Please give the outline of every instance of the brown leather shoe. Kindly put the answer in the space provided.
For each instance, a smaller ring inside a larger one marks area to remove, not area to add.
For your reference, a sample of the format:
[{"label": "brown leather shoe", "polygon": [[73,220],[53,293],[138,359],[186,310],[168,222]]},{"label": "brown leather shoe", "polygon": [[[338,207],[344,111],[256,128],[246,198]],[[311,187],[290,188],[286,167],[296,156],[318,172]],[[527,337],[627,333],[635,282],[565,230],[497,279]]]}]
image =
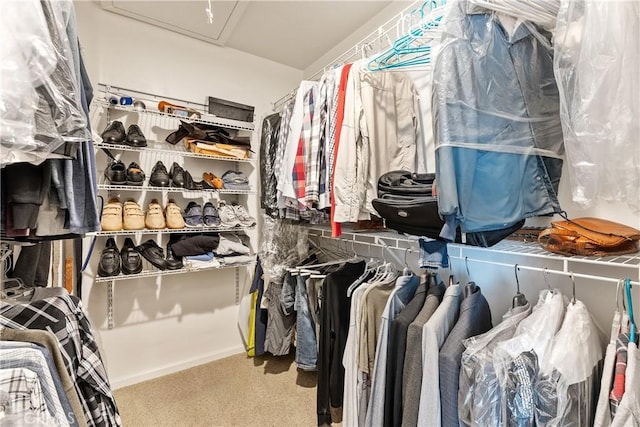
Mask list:
[{"label": "brown leather shoe", "polygon": [[216,189],[220,189],[224,188],[223,181],[214,174],[212,173],[206,172],[204,173],[203,174],[203,180],[214,188]]}]

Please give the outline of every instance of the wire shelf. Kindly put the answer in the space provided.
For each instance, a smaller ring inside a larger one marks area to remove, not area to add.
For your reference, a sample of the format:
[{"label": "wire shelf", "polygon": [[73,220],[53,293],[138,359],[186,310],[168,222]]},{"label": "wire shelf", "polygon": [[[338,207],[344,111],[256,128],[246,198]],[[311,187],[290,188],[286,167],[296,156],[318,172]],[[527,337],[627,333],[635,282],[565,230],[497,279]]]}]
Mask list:
[{"label": "wire shelf", "polygon": [[130,191],[134,192],[151,191],[156,192],[179,193],[188,193],[191,195],[202,192],[207,193],[234,194],[240,195],[244,194],[249,195],[256,193],[252,190],[243,190],[221,189],[188,190],[183,188],[175,187],[160,187],[144,185],[143,186],[123,185],[98,184],[98,190],[115,191]]},{"label": "wire shelf", "polygon": [[255,263],[255,259],[249,262],[233,264],[223,264],[218,266],[204,267],[199,268],[187,267],[175,270],[152,270],[142,271],[141,273],[128,275],[122,275],[107,277],[96,276],[94,280],[95,283],[118,281],[142,278],[164,276],[212,270],[217,270],[241,267],[248,267]]},{"label": "wire shelf", "polygon": [[[519,255],[544,259],[548,259],[574,263],[626,268],[638,270],[640,266],[640,253],[607,257],[563,256],[546,251],[536,242],[527,242],[511,240],[504,240],[489,248],[452,243],[448,244],[450,255],[464,258],[463,252],[474,251],[481,251],[506,255]],[[339,240],[364,244],[371,244],[381,241],[390,249],[399,249],[403,250],[417,245],[417,236],[410,237],[399,234],[395,231],[361,232],[347,231],[343,233]],[[331,238],[331,228],[314,226],[309,228],[311,235]]]},{"label": "wire shelf", "polygon": [[205,159],[231,162],[236,163],[244,163],[255,164],[256,159],[252,158],[235,158],[222,156],[218,156],[194,153],[186,149],[184,145],[178,144],[174,146],[176,148],[158,148],[152,147],[158,145],[166,147],[171,145],[167,143],[156,141],[148,141],[148,147],[134,147],[122,144],[114,144],[102,142],[93,143],[95,147],[114,150],[137,152],[144,152],[173,155],[178,155],[182,157],[201,158]]},{"label": "wire shelf", "polygon": [[103,231],[87,233],[88,236],[108,236],[106,237],[123,236],[140,235],[161,233],[162,234],[184,234],[210,232],[226,232],[245,231],[254,230],[256,226],[246,227],[233,227],[229,228],[219,227],[211,227],[202,226],[198,227],[192,227],[181,229],[170,229],[166,228],[162,229],[125,230],[117,231]]},{"label": "wire shelf", "polygon": [[[109,103],[106,98],[96,99],[93,101],[106,108],[131,113],[149,115],[154,115],[176,120],[183,120],[191,122],[207,124],[232,129],[253,131],[255,127],[253,123],[230,119],[222,118],[205,112],[205,104],[197,103],[165,96],[161,96],[140,91],[99,83],[98,85],[99,89],[105,96],[112,95],[116,95],[120,96],[125,95],[133,98],[140,99],[147,104],[147,109],[137,109],[132,106],[127,106]],[[198,119],[192,119],[183,116],[161,112],[157,110],[155,105],[149,105],[150,102],[158,102],[161,101],[167,101],[173,103],[180,104],[192,109],[197,110],[202,117]]]}]

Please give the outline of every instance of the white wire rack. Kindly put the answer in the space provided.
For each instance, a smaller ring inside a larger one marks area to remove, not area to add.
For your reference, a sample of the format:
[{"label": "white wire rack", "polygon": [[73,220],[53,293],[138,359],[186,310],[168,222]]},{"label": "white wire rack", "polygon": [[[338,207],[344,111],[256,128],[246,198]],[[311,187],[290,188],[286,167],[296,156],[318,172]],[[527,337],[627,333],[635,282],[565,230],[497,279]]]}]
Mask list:
[{"label": "white wire rack", "polygon": [[245,194],[255,194],[255,191],[251,190],[214,189],[192,190],[188,190],[183,188],[171,187],[160,187],[144,185],[142,186],[124,185],[98,184],[98,190],[119,191],[127,191],[136,192],[147,191],[169,193],[202,193],[200,192],[209,193],[232,194],[240,195]]},{"label": "white wire rack", "polygon": [[[132,89],[125,88],[99,83],[98,87],[103,97],[95,99],[93,102],[111,110],[117,110],[145,115],[154,115],[174,119],[177,121],[182,120],[198,123],[208,124],[231,129],[242,130],[254,130],[254,124],[252,123],[218,117],[205,112],[205,104],[157,95]],[[173,114],[164,113],[157,110],[157,102],[164,101],[181,105],[196,110],[200,113],[201,118],[197,119],[193,119]],[[143,101],[146,107],[145,109],[137,109],[131,106],[125,106],[117,104],[111,104],[106,99],[109,95],[126,96]]]},{"label": "white wire rack", "polygon": [[175,270],[147,270],[140,273],[128,275],[122,275],[107,277],[95,277],[95,283],[118,281],[136,279],[150,277],[164,276],[180,274],[191,272],[196,272],[212,270],[217,270],[240,267],[247,267],[252,265],[256,261],[254,260],[246,263],[213,265],[206,267],[186,267]]},{"label": "white wire rack", "polygon": [[[514,263],[503,262],[506,256],[520,256],[538,259],[562,262],[562,269],[546,269],[518,263],[518,267],[526,270],[543,271],[554,274],[599,280],[616,283],[622,277],[638,277],[640,273],[640,253],[607,257],[594,257],[576,256],[568,257],[548,252],[543,249],[535,242],[527,242],[504,240],[489,248],[484,248],[452,243],[447,245],[449,257],[453,259],[465,260],[506,267],[515,267]],[[408,250],[412,252],[419,250],[418,238],[414,236],[408,237],[392,231],[368,232],[357,232],[351,231],[343,232],[340,238],[331,238],[331,229],[317,226],[311,228],[309,236],[318,238],[344,242],[348,251],[350,243],[352,248],[357,244],[373,247],[383,247],[389,249],[388,253],[400,263],[404,263],[393,252]],[[578,269],[580,265],[593,265],[605,267],[615,267],[620,269],[620,277],[607,277],[591,274],[573,273],[572,269]],[[490,258],[500,259],[486,259],[488,254]],[[633,284],[640,284],[637,280]]]},{"label": "white wire rack", "polygon": [[155,141],[147,141],[147,147],[133,147],[122,144],[115,144],[100,142],[93,143],[95,147],[111,150],[129,151],[136,152],[146,152],[171,155],[178,155],[182,157],[201,158],[209,160],[213,160],[254,164],[257,161],[253,158],[240,158],[210,155],[195,153],[188,150],[181,144],[171,145],[165,142]]},{"label": "white wire rack", "polygon": [[170,229],[166,228],[162,229],[125,230],[117,231],[103,231],[87,233],[88,236],[105,236],[109,237],[120,236],[142,235],[155,234],[159,233],[162,234],[187,234],[192,233],[215,232],[232,232],[254,230],[256,226],[248,227],[234,227],[230,228],[218,227],[210,227],[202,226],[200,227],[192,227],[180,229]]}]

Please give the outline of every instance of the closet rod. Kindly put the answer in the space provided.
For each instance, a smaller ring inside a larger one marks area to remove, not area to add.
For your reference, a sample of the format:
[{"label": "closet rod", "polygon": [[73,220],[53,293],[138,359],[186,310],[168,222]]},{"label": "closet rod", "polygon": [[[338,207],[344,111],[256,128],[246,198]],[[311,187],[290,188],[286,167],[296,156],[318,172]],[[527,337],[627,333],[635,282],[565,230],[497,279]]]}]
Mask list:
[{"label": "closet rod", "polygon": [[[403,10],[392,18],[381,25],[374,31],[362,39],[357,43],[306,79],[304,80],[317,80],[327,70],[339,65],[343,65],[345,61],[354,57],[361,53],[364,47],[371,48],[374,42],[378,42],[382,38],[386,36],[390,31],[398,29],[398,23],[406,21],[407,16],[421,7],[425,0],[417,0]],[[286,101],[292,98],[295,91],[294,89],[277,100],[272,103],[272,107],[273,111],[279,111]],[[392,42],[390,39],[388,48]]]},{"label": "closet rod", "polygon": [[[578,273],[573,273],[569,271],[565,271],[545,268],[528,266],[527,265],[517,264],[519,269],[540,272],[545,272],[569,277],[580,278],[609,282],[617,284],[621,279]],[[482,263],[492,265],[514,268],[516,264],[512,264],[465,257],[455,256],[451,256],[448,258],[465,261]],[[632,281],[632,285],[640,285],[640,282]]]},{"label": "closet rod", "polygon": [[392,250],[397,250],[409,253],[416,253],[417,250],[410,248],[406,248],[392,247],[388,246],[385,242],[377,237],[375,239],[376,243],[362,242],[358,242],[357,240],[338,238],[334,238],[326,236],[315,234],[309,234],[309,237],[316,237],[333,241],[352,243],[352,245],[365,245],[369,247],[377,247],[387,251],[401,266],[405,264]]}]

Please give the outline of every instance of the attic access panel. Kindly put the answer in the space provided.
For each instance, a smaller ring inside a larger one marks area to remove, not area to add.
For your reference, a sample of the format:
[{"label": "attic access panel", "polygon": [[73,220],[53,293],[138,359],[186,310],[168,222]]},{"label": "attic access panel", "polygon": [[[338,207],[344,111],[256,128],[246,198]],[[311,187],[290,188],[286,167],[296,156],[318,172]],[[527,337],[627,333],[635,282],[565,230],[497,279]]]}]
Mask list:
[{"label": "attic access panel", "polygon": [[103,0],[101,2],[103,9],[135,19],[220,46],[224,46],[248,5],[248,1],[212,1],[213,23],[209,23],[206,11],[208,0],[164,1],[145,1]]}]

